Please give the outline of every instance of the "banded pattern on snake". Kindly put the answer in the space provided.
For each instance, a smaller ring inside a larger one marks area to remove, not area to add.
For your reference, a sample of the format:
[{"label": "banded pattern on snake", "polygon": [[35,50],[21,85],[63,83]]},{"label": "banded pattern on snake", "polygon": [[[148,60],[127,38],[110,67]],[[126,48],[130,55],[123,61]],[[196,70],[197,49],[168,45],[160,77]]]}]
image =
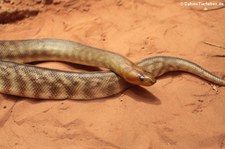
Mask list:
[{"label": "banded pattern on snake", "polygon": [[[80,44],[70,41],[55,39],[36,39],[34,40],[22,40],[0,41],[0,93],[32,98],[49,99],[73,99],[84,100],[100,98],[111,96],[121,92],[134,85],[152,85],[157,81],[154,79],[165,73],[171,71],[183,71],[191,73],[211,82],[225,87],[225,80],[210,73],[196,64],[186,60],[174,57],[160,56],[145,59],[135,64],[124,57],[118,54]],[[53,61],[64,61],[94,66],[99,66],[108,68],[112,71],[96,72],[83,72],[77,73],[51,69],[42,68],[27,64],[22,64],[37,61]]]}]

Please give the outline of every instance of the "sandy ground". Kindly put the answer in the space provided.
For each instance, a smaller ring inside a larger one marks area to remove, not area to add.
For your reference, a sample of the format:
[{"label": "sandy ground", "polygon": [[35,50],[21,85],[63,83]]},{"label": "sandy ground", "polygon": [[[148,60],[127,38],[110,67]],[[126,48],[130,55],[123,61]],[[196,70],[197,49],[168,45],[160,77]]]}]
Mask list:
[{"label": "sandy ground", "polygon": [[[117,96],[98,100],[84,101],[64,100],[60,101],[27,99],[1,95],[0,100],[0,149],[6,149],[81,149],[92,149],[99,148],[110,149],[114,148],[129,149],[163,149],[167,148],[180,149],[225,149],[225,88],[213,85],[194,76],[183,73],[171,73],[164,77],[160,78],[156,84],[146,88],[134,87]],[[0,40],[46,38],[58,38],[71,40],[122,54],[133,61],[156,55],[165,55],[181,57],[197,63],[219,76],[225,76],[225,10],[219,6],[184,6],[177,0],[163,0],[159,2],[151,0],[69,0],[60,1],[46,0],[30,0],[26,1],[18,0],[0,0]],[[63,63],[50,62],[39,64],[44,67],[51,67],[68,70],[73,68]]]}]

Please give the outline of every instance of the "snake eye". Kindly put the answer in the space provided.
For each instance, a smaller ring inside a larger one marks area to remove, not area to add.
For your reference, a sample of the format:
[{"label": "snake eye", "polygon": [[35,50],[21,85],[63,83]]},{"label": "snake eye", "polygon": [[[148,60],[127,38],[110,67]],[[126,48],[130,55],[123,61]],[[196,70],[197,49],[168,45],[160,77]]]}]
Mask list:
[{"label": "snake eye", "polygon": [[143,82],[145,78],[142,74],[138,74],[139,79],[142,83]]}]

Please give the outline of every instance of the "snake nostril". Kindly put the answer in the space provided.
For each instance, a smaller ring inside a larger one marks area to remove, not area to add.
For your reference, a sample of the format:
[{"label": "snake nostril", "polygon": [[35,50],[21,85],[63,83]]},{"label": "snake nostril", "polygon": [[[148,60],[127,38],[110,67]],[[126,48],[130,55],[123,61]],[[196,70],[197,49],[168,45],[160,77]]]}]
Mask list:
[{"label": "snake nostril", "polygon": [[156,79],[151,79],[151,82],[156,83]]}]

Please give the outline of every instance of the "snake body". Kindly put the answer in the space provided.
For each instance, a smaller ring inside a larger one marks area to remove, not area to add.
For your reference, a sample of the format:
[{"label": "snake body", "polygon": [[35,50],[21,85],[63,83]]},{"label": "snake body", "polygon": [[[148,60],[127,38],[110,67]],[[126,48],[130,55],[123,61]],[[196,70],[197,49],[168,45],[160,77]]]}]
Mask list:
[{"label": "snake body", "polygon": [[[191,73],[211,82],[225,87],[225,80],[212,74],[196,64],[186,60],[174,57],[162,56],[154,57],[145,59],[135,64],[124,57],[115,53],[110,52],[69,41],[52,39],[37,39],[33,40],[0,41],[0,93],[32,98],[49,99],[75,99],[84,100],[100,98],[111,96],[121,92],[134,85],[151,85],[155,83],[155,79],[167,72],[172,71],[183,71]],[[77,73],[51,69],[43,68],[23,63],[27,63],[35,61],[48,61],[50,60],[65,61],[69,62],[95,66],[102,66],[111,69],[112,71],[83,72]]]},{"label": "snake body", "polygon": [[100,66],[108,68],[125,79],[127,81],[133,84],[149,86],[155,83],[155,79],[152,77],[151,73],[147,72],[126,58],[121,55],[111,52],[96,48],[87,46],[77,43],[69,41],[56,39],[38,39],[36,40],[28,40],[6,41],[0,41],[0,48],[1,52],[0,59],[3,60],[18,62],[23,63],[27,63],[37,61],[47,61],[51,60],[58,61],[64,61],[81,64],[95,66]]}]

